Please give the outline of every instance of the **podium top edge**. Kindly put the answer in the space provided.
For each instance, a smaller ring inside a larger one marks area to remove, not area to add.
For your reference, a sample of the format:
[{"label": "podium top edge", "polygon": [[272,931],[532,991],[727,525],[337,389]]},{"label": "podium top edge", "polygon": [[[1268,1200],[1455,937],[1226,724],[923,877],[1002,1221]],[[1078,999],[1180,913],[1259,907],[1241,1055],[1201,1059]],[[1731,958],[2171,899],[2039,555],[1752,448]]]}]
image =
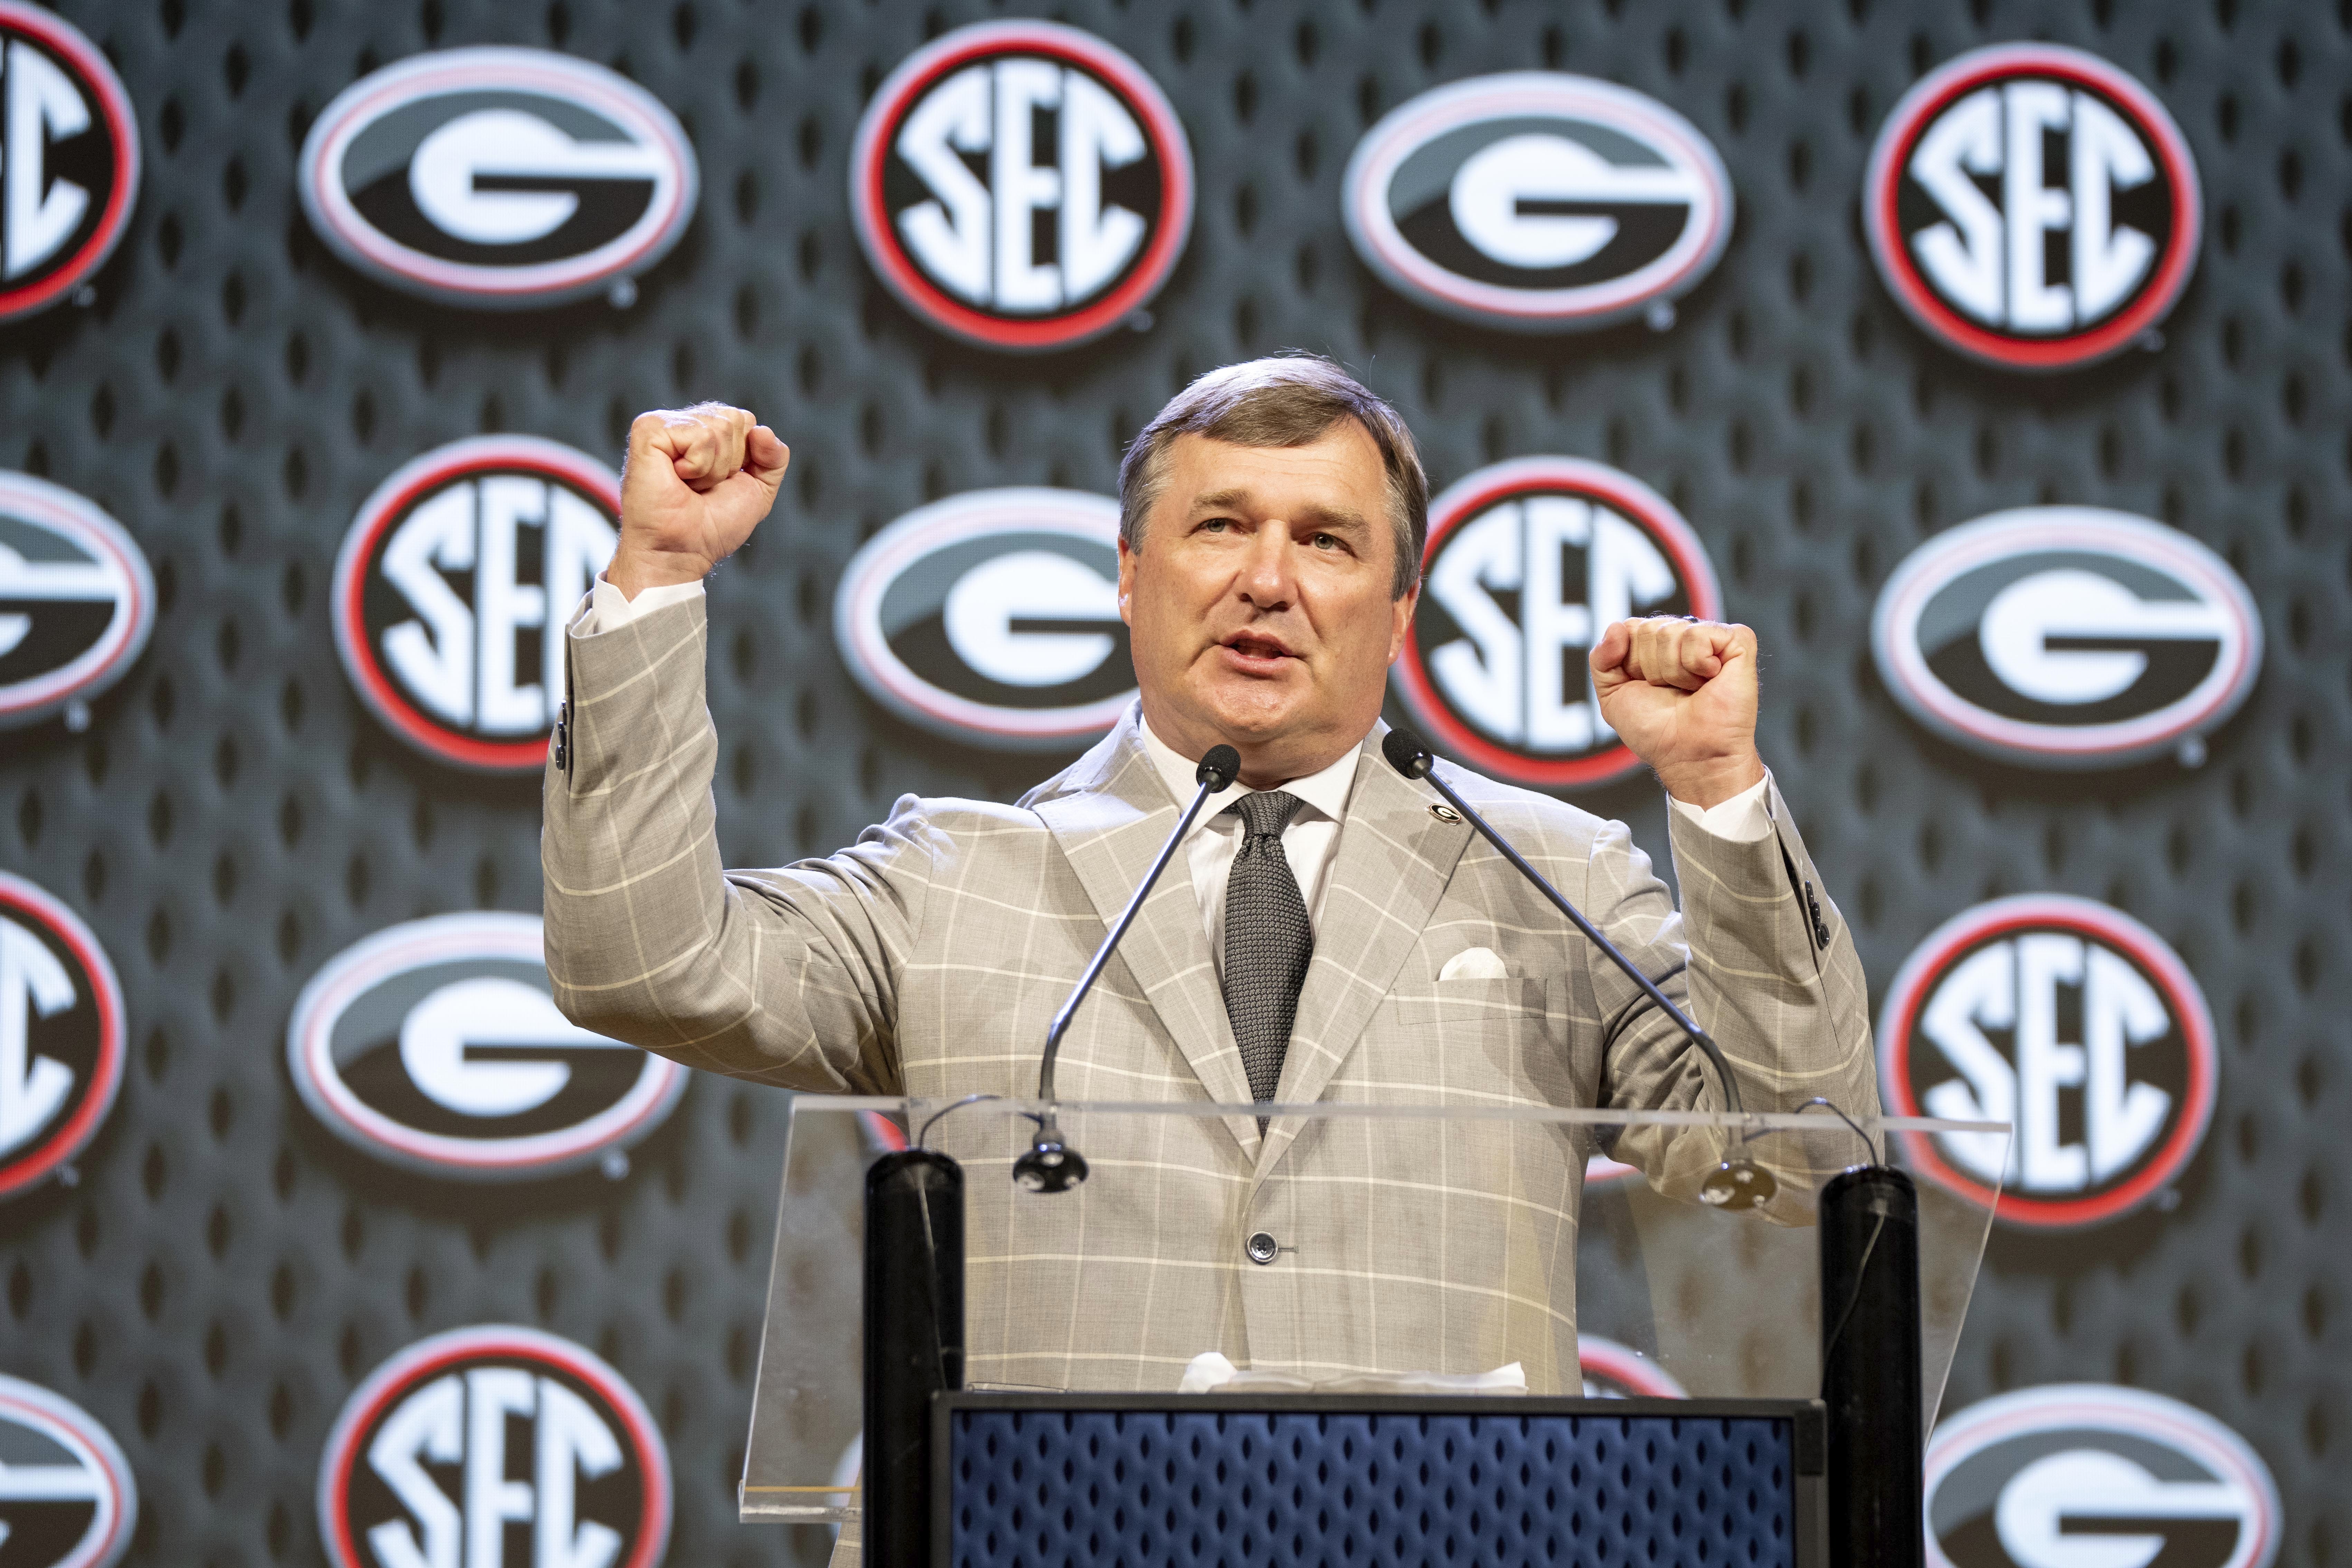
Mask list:
[{"label": "podium top edge", "polygon": [[[928,1117],[954,1108],[958,1117],[1034,1118],[1050,1109],[1057,1117],[1115,1116],[1162,1117],[1187,1120],[1260,1119],[1507,1121],[1528,1121],[1603,1129],[1714,1127],[1744,1133],[1847,1131],[1841,1118],[1823,1108],[1800,1112],[1745,1112],[1649,1110],[1514,1104],[1375,1103],[1345,1101],[1229,1103],[1200,1100],[1136,1101],[1040,1100],[994,1097],[972,1100],[796,1093],[793,1114],[866,1113]],[[2010,1122],[1876,1115],[1853,1118],[1854,1125],[1871,1133],[2011,1135]]]}]

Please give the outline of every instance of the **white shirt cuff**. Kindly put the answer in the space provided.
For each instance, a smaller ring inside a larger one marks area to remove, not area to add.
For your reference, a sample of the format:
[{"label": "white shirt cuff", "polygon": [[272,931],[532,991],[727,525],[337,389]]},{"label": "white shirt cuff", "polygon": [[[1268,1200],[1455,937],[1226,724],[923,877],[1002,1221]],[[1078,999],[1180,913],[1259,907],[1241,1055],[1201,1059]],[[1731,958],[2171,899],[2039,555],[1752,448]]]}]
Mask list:
[{"label": "white shirt cuff", "polygon": [[1711,807],[1703,809],[1669,795],[1670,808],[1710,835],[1733,842],[1753,843],[1771,835],[1772,823],[1767,800],[1769,778]]},{"label": "white shirt cuff", "polygon": [[631,598],[600,574],[593,582],[583,611],[576,616],[570,627],[574,636],[593,636],[615,630],[660,608],[698,598],[705,593],[700,581],[653,586]]}]

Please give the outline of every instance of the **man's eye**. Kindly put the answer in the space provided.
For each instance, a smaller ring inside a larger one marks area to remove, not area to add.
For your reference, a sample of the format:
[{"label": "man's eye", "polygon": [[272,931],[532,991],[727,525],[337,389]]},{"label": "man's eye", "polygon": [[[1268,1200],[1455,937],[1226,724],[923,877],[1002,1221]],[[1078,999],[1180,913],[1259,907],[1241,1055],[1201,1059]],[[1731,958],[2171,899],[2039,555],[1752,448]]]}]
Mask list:
[{"label": "man's eye", "polygon": [[1336,536],[1327,533],[1318,533],[1312,537],[1311,542],[1318,550],[1333,550],[1340,547],[1341,542]]},{"label": "man's eye", "polygon": [[1204,521],[1200,525],[1202,530],[1208,531],[1223,531],[1229,525],[1229,520],[1219,518],[1213,518]]}]

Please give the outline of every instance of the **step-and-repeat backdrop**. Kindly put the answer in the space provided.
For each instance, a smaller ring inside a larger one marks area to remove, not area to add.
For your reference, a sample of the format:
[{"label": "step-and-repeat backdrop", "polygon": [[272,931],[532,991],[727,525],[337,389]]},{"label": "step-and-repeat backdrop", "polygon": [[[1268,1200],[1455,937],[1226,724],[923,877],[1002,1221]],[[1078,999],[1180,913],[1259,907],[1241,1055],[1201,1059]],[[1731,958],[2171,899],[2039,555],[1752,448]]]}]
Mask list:
[{"label": "step-and-repeat backdrop", "polygon": [[[537,784],[561,690],[558,626],[612,548],[622,435],[638,409],[714,397],[751,406],[795,447],[778,512],[710,590],[721,834],[731,862],[772,863],[845,844],[902,791],[1010,797],[1101,732],[1132,687],[1111,589],[1116,459],[1139,422],[1201,370],[1286,347],[1333,354],[1404,410],[1438,482],[1423,601],[1391,709],[1466,763],[1663,834],[1661,802],[1592,704],[1580,663],[1596,625],[1643,610],[1732,616],[1765,647],[1765,745],[1869,967],[1891,1108],[2016,1122],[2013,1151],[1928,1142],[1905,1152],[1918,1177],[1979,1202],[2007,1187],[1930,1461],[1929,1536],[1959,1568],[2329,1563],[2352,1552],[2352,1214],[2347,655],[2352,23],[2321,5],[1710,0],[1638,4],[1072,0],[1048,23],[978,4],[348,5],[331,0],[6,0],[0,15],[0,1563],[316,1563],[390,1568],[818,1561],[823,1536],[732,1522],[772,1229],[784,1097],[681,1071],[573,1028],[552,1009],[540,957]],[[814,1313],[844,1310],[856,1239],[816,1222],[787,1236]]]}]

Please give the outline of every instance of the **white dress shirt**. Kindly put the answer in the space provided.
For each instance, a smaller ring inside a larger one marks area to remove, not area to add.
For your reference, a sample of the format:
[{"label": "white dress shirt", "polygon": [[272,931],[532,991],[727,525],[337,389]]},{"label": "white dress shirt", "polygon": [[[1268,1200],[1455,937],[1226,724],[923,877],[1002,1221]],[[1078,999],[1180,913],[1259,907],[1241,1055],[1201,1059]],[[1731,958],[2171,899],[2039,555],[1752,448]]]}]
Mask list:
[{"label": "white dress shirt", "polygon": [[600,574],[593,581],[583,613],[577,616],[571,629],[575,635],[591,636],[618,628],[656,609],[701,597],[705,588],[700,581],[654,586],[642,591],[633,600]]},{"label": "white dress shirt", "polygon": [[[1323,771],[1277,786],[1305,803],[1283,832],[1283,848],[1297,881],[1312,928],[1318,926],[1323,892],[1361,752],[1352,748]],[[1223,812],[1249,789],[1237,784],[1210,798],[1184,842],[1185,856],[1213,960],[1222,973],[1225,892],[1232,866],[1244,837],[1240,817]],[[655,586],[631,599],[600,574],[571,626],[572,635],[590,636],[613,631],[654,610],[696,598],[705,592],[700,582]],[[1737,843],[1757,841],[1771,834],[1767,780],[1705,810],[1669,796],[1670,808],[1705,831]],[[1147,723],[1139,726],[1147,753],[1180,805],[1195,793],[1197,760],[1186,760],[1160,739]]]},{"label": "white dress shirt", "polygon": [[[1281,845],[1306,904],[1311,930],[1318,930],[1322,896],[1361,752],[1352,748],[1321,772],[1276,786],[1305,803],[1284,829]],[[1185,857],[1213,958],[1222,976],[1225,896],[1231,870],[1246,834],[1241,816],[1225,810],[1253,790],[1237,783],[1209,798],[1184,841]],[[1139,725],[1145,751],[1180,805],[1195,794],[1197,762],[1184,759],[1157,737],[1147,721]]]}]

